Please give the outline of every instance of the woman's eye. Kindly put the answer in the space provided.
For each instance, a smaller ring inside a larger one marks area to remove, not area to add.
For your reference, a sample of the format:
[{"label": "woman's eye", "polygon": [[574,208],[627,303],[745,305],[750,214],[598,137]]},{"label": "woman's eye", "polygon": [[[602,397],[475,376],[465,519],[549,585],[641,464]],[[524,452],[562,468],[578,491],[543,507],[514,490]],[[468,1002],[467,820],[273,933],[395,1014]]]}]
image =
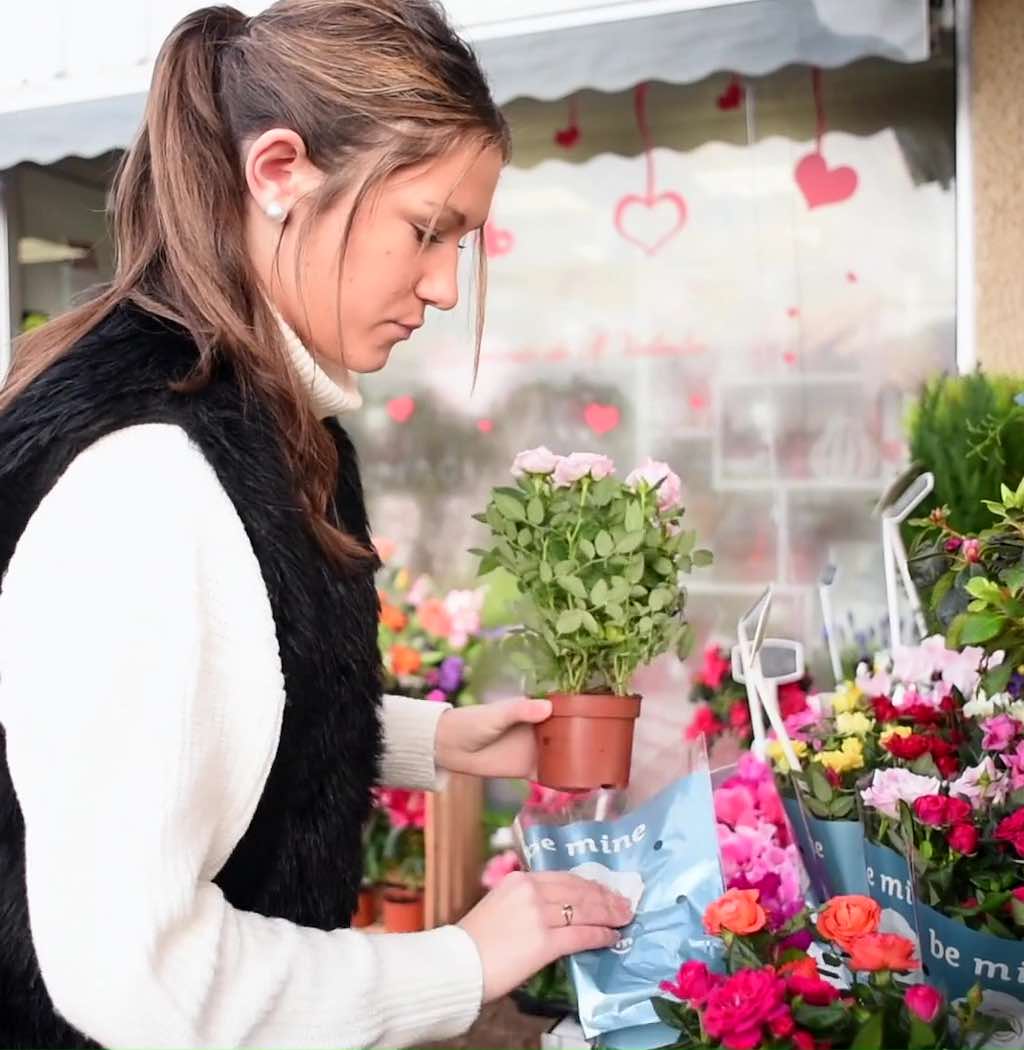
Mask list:
[{"label": "woman's eye", "polygon": [[414,228],[417,241],[421,244],[425,243],[432,244],[442,244],[444,239],[435,232],[430,234],[429,230],[417,226]]}]

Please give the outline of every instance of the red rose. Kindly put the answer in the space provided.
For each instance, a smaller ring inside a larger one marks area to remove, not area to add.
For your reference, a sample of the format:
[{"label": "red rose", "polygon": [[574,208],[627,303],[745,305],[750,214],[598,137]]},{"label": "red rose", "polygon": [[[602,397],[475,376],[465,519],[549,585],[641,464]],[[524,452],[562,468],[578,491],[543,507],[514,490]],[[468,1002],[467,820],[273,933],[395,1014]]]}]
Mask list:
[{"label": "red rose", "polygon": [[783,1008],[783,1011],[771,1019],[768,1026],[772,1036],[776,1039],[784,1039],[791,1035],[795,1028],[795,1022],[788,1008]]},{"label": "red rose", "polygon": [[724,727],[709,707],[703,706],[698,708],[685,732],[686,739],[695,740],[702,735],[712,737],[719,733]]},{"label": "red rose", "polygon": [[962,823],[953,826],[948,837],[948,843],[950,848],[963,855],[972,855],[977,849],[979,834],[977,830],[972,824]]},{"label": "red rose", "polygon": [[962,824],[971,820],[973,811],[970,803],[960,798],[949,797],[946,801],[946,814],[947,822],[953,825],[957,825]]},{"label": "red rose", "polygon": [[703,1021],[706,1032],[730,1050],[753,1050],[763,1042],[763,1028],[789,1011],[784,1001],[786,982],[778,976],[773,967],[767,966],[757,970],[742,970],[731,976],[711,993],[704,1010]]},{"label": "red rose", "polygon": [[928,736],[928,750],[936,760],[940,757],[951,755],[955,752],[952,744],[936,736]]},{"label": "red rose", "polygon": [[781,714],[785,718],[803,712],[807,706],[807,693],[800,683],[794,683],[783,684],[779,689],[778,697]]},{"label": "red rose", "polygon": [[944,779],[951,780],[956,778],[960,771],[960,765],[955,755],[950,754],[948,755],[942,755],[935,759],[936,764],[940,772]]},{"label": "red rose", "polygon": [[947,815],[949,798],[939,795],[924,795],[915,799],[912,806],[915,817],[922,823],[929,826],[939,827],[949,823]]},{"label": "red rose", "polygon": [[1012,897],[1023,902],[1024,902],[1024,886],[1020,887],[1016,887],[1012,892]]},{"label": "red rose", "polygon": [[884,746],[895,757],[907,761],[914,761],[930,751],[929,741],[924,737],[919,735],[901,736],[895,734],[888,738]]},{"label": "red rose", "polygon": [[812,1034],[805,1030],[798,1030],[793,1032],[790,1038],[795,1050],[815,1050],[815,1041]]},{"label": "red rose", "polygon": [[839,996],[839,991],[829,983],[818,977],[810,978],[799,974],[795,974],[789,977],[787,984],[788,989],[792,994],[801,996],[808,1004],[816,1006],[824,1006],[831,1005]]},{"label": "red rose", "polygon": [[900,716],[900,712],[896,709],[887,697],[875,697],[871,701],[875,717],[880,722],[889,722],[897,720]]},{"label": "red rose", "polygon": [[941,723],[944,718],[944,712],[926,704],[918,702],[911,705],[900,712],[900,717],[911,720],[920,725],[933,725]]},{"label": "red rose", "polygon": [[940,992],[928,985],[922,984],[907,988],[904,994],[904,998],[909,1012],[927,1024],[931,1024],[937,1016],[943,1004],[943,997]]},{"label": "red rose", "polygon": [[840,788],[842,785],[842,780],[840,774],[830,767],[826,767],[825,774],[829,784],[834,788]]},{"label": "red rose", "polygon": [[659,987],[684,1002],[690,1003],[696,1006],[702,1006],[710,994],[723,980],[720,976],[711,972],[704,963],[691,960],[682,965],[674,982],[663,981]]},{"label": "red rose", "polygon": [[1003,819],[997,827],[994,836],[997,841],[1009,842],[1020,856],[1024,856],[1024,809],[1020,809],[1010,816]]},{"label": "red rose", "polygon": [[729,720],[730,726],[734,729],[746,729],[750,724],[750,714],[748,705],[745,700],[737,700],[733,704],[729,712]]}]

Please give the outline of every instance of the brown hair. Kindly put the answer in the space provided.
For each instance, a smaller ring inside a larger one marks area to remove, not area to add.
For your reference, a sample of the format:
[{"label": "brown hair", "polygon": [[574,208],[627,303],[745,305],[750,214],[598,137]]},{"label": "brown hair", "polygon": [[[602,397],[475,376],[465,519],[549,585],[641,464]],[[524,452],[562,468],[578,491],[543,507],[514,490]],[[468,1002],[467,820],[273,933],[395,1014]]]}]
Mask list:
[{"label": "brown hair", "polygon": [[[196,340],[201,355],[185,389],[197,390],[210,380],[217,353],[231,361],[246,392],[260,396],[269,407],[304,510],[322,548],[341,566],[366,556],[365,548],[328,521],[327,511],[337,479],[337,452],[329,433],[318,424],[284,352],[281,332],[250,263],[245,240],[246,187],[242,151],[245,142],[274,127],[289,127],[303,139],[310,161],[327,174],[309,209],[310,222],[352,187],[368,156],[379,158],[355,189],[354,204],[340,247],[340,259],[355,216],[371,192],[396,170],[434,158],[468,137],[508,153],[508,131],[472,51],[458,38],[433,0],[281,0],[251,19],[228,6],[209,7],[190,14],[174,28],[157,57],[142,130],[123,158],[114,182],[110,207],[117,261],[113,283],[96,298],[19,339],[13,369],[0,395],[0,411],[118,304],[127,301],[184,326]],[[486,285],[485,256],[478,237],[477,355],[483,323],[482,295]]]}]

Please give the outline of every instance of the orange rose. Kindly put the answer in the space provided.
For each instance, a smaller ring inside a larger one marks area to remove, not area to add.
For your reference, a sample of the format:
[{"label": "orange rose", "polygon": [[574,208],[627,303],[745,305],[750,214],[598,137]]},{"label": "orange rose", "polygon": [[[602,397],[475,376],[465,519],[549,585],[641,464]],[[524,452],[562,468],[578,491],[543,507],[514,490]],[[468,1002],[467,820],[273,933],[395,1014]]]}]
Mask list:
[{"label": "orange rose", "polygon": [[918,969],[921,964],[914,957],[914,945],[910,940],[900,935],[891,934],[871,933],[854,940],[850,948],[850,967],[855,971],[874,971],[885,970],[903,972]]},{"label": "orange rose", "polygon": [[413,674],[419,670],[422,664],[422,657],[418,651],[408,646],[396,644],[391,647],[389,655],[392,673],[399,677]]},{"label": "orange rose", "polygon": [[714,935],[721,935],[723,930],[739,935],[748,935],[763,929],[768,921],[763,907],[758,903],[759,893],[757,889],[731,889],[707,908],[704,915],[704,924],[707,931]]},{"label": "orange rose", "polygon": [[881,908],[876,902],[865,896],[859,895],[841,895],[830,899],[817,918],[817,928],[824,938],[849,951],[850,945],[856,938],[875,933],[878,929],[881,917]]},{"label": "orange rose", "polygon": [[428,598],[421,603],[417,610],[417,617],[424,629],[429,633],[441,638],[446,638],[451,634],[452,628],[451,619],[442,601],[435,598]]},{"label": "orange rose", "polygon": [[386,602],[382,602],[380,616],[380,621],[387,629],[398,632],[404,629],[407,623],[407,617],[398,607]]}]

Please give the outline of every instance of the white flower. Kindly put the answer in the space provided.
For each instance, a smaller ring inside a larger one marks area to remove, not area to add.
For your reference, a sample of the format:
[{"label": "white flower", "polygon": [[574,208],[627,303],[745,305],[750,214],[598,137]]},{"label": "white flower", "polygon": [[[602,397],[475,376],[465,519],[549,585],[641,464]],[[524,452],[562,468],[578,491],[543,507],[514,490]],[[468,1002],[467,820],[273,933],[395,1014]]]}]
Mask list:
[{"label": "white flower", "polygon": [[981,763],[964,771],[958,779],[949,784],[950,795],[959,795],[967,798],[975,809],[980,809],[989,800],[998,805],[1004,800],[1009,789],[1008,779],[995,765],[991,757],[987,755]]},{"label": "white flower", "polygon": [[866,805],[877,810],[886,816],[895,819],[899,817],[899,801],[911,804],[918,798],[926,795],[937,794],[940,788],[940,782],[937,778],[923,777],[900,767],[874,771],[872,780],[868,788],[861,791],[861,797]]},{"label": "white flower", "polygon": [[513,476],[519,477],[525,474],[548,475],[555,471],[562,458],[544,446],[540,446],[533,449],[522,451],[515,456],[511,469]]},{"label": "white flower", "polygon": [[977,719],[989,717],[1009,706],[1011,701],[1008,693],[998,693],[990,697],[986,694],[985,690],[979,688],[973,698],[963,706],[963,714],[967,717]]},{"label": "white flower", "polygon": [[659,510],[666,511],[680,505],[682,501],[682,481],[666,463],[655,461],[649,457],[646,461],[631,472],[624,481],[627,486],[637,488],[642,481],[652,488],[660,484],[657,490]]},{"label": "white flower", "polygon": [[614,463],[610,458],[599,454],[574,452],[560,460],[554,468],[554,484],[559,487],[567,487],[580,480],[589,474],[594,480],[599,480],[614,473]]}]

